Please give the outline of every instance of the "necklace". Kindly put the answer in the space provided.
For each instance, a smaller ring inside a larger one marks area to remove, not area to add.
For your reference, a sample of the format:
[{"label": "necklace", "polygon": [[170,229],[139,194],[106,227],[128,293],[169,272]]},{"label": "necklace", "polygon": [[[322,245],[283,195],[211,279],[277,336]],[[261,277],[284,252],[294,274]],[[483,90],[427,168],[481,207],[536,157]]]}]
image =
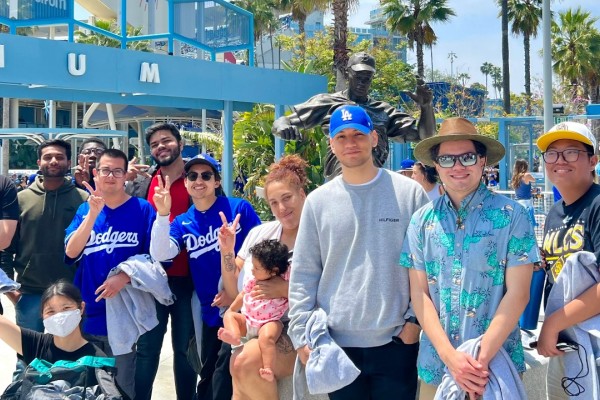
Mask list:
[{"label": "necklace", "polygon": [[467,211],[468,213],[468,208],[471,202],[475,196],[477,192],[477,188],[473,193],[468,201],[465,205],[465,206],[459,209],[456,209],[457,215],[456,224],[458,229],[464,229],[464,223],[463,225],[464,220],[463,217],[466,217]]}]

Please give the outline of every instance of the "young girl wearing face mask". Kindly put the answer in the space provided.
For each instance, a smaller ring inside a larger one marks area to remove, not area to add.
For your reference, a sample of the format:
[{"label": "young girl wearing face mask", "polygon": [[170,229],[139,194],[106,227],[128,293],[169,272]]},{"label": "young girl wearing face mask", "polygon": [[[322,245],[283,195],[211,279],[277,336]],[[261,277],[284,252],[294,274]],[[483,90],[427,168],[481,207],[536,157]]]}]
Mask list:
[{"label": "young girl wearing face mask", "polygon": [[85,304],[82,300],[79,289],[72,284],[65,281],[59,281],[46,289],[41,298],[41,306],[43,322],[46,333],[41,333],[21,327],[0,315],[0,339],[22,356],[23,361],[27,364],[37,358],[53,363],[59,360],[75,361],[84,356],[106,356],[101,350],[84,339],[81,332],[80,324],[85,308]]}]

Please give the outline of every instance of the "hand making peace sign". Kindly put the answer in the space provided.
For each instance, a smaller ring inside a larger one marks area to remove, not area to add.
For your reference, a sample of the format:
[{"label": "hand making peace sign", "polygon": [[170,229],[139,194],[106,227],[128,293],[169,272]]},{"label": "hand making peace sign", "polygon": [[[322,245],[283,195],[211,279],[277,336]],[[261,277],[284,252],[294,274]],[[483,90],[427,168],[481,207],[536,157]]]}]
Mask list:
[{"label": "hand making peace sign", "polygon": [[89,182],[90,178],[89,167],[89,155],[79,155],[78,160],[78,165],[74,169],[73,175],[76,183],[79,187],[83,186],[83,182]]},{"label": "hand making peace sign", "polygon": [[156,186],[153,198],[155,206],[159,215],[164,216],[169,215],[171,206],[170,184],[170,180],[168,176],[164,177],[165,182],[163,186],[163,181],[162,176],[159,176],[157,180],[158,180],[158,185]]},{"label": "hand making peace sign", "polygon": [[104,200],[102,191],[98,187],[98,182],[97,178],[93,178],[96,184],[96,189],[93,189],[89,183],[85,181],[82,182],[83,185],[87,190],[90,194],[87,201],[88,201],[90,209],[90,213],[95,217],[99,215],[103,208],[105,204],[105,200]]},{"label": "hand making peace sign", "polygon": [[147,172],[150,166],[146,164],[137,164],[138,158],[134,156],[128,164],[128,169],[126,175],[126,181],[133,181],[139,174],[147,178],[152,176]]},{"label": "hand making peace sign", "polygon": [[223,223],[222,227],[219,230],[218,236],[219,244],[221,251],[225,253],[230,252],[234,252],[236,231],[241,215],[238,213],[230,226],[225,215],[223,212],[219,212],[219,214]]}]

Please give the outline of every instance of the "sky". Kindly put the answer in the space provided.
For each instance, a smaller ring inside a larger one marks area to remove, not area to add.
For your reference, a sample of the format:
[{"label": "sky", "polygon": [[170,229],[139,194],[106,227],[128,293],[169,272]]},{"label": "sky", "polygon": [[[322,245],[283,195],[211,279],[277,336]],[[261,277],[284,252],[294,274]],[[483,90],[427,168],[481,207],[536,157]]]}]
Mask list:
[{"label": "sky", "polygon": [[[454,76],[464,71],[470,75],[470,83],[479,82],[485,85],[485,77],[480,71],[481,65],[486,62],[502,67],[501,38],[501,20],[497,16],[499,10],[494,0],[448,0],[448,6],[454,10],[456,14],[448,24],[434,24],[433,28],[438,37],[438,44],[433,47],[433,60],[434,68],[447,74],[451,74],[451,65],[448,55],[452,53],[456,54],[452,68]],[[518,93],[524,92],[524,60],[523,39],[509,34],[509,41],[511,92]],[[551,7],[554,13],[580,6],[595,17],[600,17],[600,0],[554,0]],[[531,61],[532,91],[537,91],[534,82],[535,77],[541,82],[542,74],[542,58],[538,51],[542,48],[541,26],[538,37],[531,42]],[[355,27],[369,27],[363,23],[368,20],[369,11],[380,6],[378,0],[360,0],[358,9],[349,15],[349,25]],[[426,48],[424,61],[426,70],[431,67],[430,51]],[[416,54],[409,49],[408,54],[408,62],[416,65]],[[327,14],[325,23],[330,25],[332,17]],[[595,24],[600,30],[600,21]]]}]

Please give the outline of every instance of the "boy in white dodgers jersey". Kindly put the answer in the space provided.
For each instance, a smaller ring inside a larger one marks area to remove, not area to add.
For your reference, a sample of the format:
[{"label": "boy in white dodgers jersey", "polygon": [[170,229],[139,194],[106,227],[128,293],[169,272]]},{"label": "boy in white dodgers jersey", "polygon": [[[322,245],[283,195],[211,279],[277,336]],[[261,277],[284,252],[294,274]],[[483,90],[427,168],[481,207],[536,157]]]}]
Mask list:
[{"label": "boy in white dodgers jersey", "polygon": [[[83,330],[90,341],[100,347],[106,354],[112,354],[107,337],[106,308],[104,299],[114,297],[130,280],[124,272],[106,279],[110,270],[133,255],[149,253],[151,227],[155,217],[154,208],[144,199],[129,196],[125,192],[125,176],[128,164],[127,156],[121,150],[109,149],[100,155],[93,173],[97,189],[92,188],[87,182],[83,183],[91,194],[87,202],[81,205],[66,232],[65,245],[65,259],[68,264],[80,260],[74,282],[80,289],[87,308]],[[135,372],[135,348],[132,353],[116,356],[116,380],[121,390],[131,398],[135,398],[134,380]]]}]

